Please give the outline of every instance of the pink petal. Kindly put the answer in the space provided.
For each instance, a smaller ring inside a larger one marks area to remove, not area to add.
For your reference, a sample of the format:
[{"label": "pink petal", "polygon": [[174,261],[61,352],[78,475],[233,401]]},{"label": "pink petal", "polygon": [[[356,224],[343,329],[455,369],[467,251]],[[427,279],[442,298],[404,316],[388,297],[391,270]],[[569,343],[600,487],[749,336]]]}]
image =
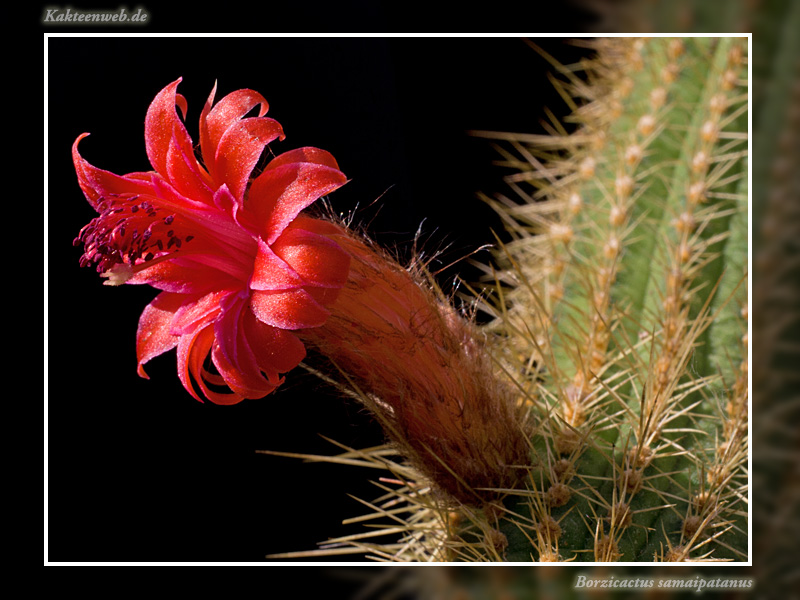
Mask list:
[{"label": "pink petal", "polygon": [[241,395],[235,392],[231,393],[220,393],[209,388],[208,384],[221,386],[226,383],[224,379],[218,375],[210,372],[204,366],[207,358],[215,344],[216,338],[213,322],[216,318],[218,313],[212,312],[195,322],[196,328],[192,331],[180,336],[177,353],[178,371],[179,378],[186,390],[198,401],[203,402],[195,388],[193,382],[198,385],[205,397],[217,404],[234,404],[246,399]]},{"label": "pink petal", "polygon": [[302,287],[306,283],[301,276],[295,271],[268,246],[263,240],[259,240],[258,253],[255,260],[249,286],[252,290],[282,290]]},{"label": "pink petal", "polygon": [[136,339],[136,347],[138,366],[138,372],[141,377],[149,379],[142,366],[151,359],[178,346],[179,336],[172,333],[171,329],[174,316],[185,300],[185,296],[166,292],[162,292],[146,307],[140,316]]},{"label": "pink petal", "polygon": [[246,298],[238,297],[231,297],[223,303],[223,309],[219,319],[215,320],[214,329],[217,342],[212,351],[212,357],[216,366],[226,383],[235,393],[247,398],[260,398],[274,390],[281,381],[276,372],[271,370],[270,380],[266,379],[262,373],[253,351],[245,334],[243,322],[245,312],[249,312]]},{"label": "pink petal", "polygon": [[235,219],[237,213],[240,207],[239,203],[235,197],[230,192],[226,184],[222,184],[214,193],[213,200],[214,205],[225,213]]},{"label": "pink petal", "polygon": [[185,389],[198,401],[204,402],[197,393],[192,382],[192,377],[199,384],[208,398],[211,390],[207,390],[203,378],[204,369],[203,364],[214,342],[214,334],[213,327],[209,324],[195,332],[180,337],[177,352],[178,376]]},{"label": "pink petal", "polygon": [[215,157],[214,170],[217,185],[227,184],[232,194],[239,200],[243,198],[248,180],[266,145],[279,137],[284,137],[282,128],[277,121],[265,117],[244,119],[231,124],[219,140]]},{"label": "pink petal", "polygon": [[175,92],[181,79],[179,79],[167,86],[156,95],[147,112],[145,120],[145,142],[147,154],[153,168],[165,178],[169,178],[167,165],[170,148],[174,146],[185,149],[192,147],[192,141],[176,110],[176,104],[179,104],[185,113],[186,107],[185,100]]},{"label": "pink petal", "polygon": [[273,245],[272,249],[276,255],[282,259],[309,284],[313,286],[331,288],[341,288],[346,284],[350,265],[350,256],[335,242],[328,238],[294,226],[286,229]]},{"label": "pink petal", "polygon": [[272,245],[284,230],[297,216],[305,208],[321,197],[342,186],[346,181],[344,174],[333,168],[323,165],[311,163],[293,163],[266,170],[253,181],[248,194],[247,217],[241,219],[259,232],[268,244]]},{"label": "pink petal", "polygon": [[191,146],[187,147],[182,146],[180,136],[174,136],[168,150],[166,160],[166,171],[167,177],[180,194],[206,203],[210,203],[212,196],[211,182],[209,176],[202,170],[194,156]]},{"label": "pink petal", "polygon": [[218,290],[201,296],[193,295],[183,295],[184,301],[182,305],[175,313],[171,326],[171,334],[176,335],[187,335],[207,324],[216,321],[221,311],[221,302],[232,293]]},{"label": "pink petal", "polygon": [[145,174],[132,174],[121,176],[95,167],[82,158],[78,150],[78,143],[90,134],[84,133],[75,140],[72,149],[72,156],[80,187],[92,207],[96,209],[101,197],[112,194],[120,195],[125,194],[142,195],[154,193],[153,187],[149,182],[142,179]]},{"label": "pink petal", "polygon": [[[208,103],[213,106],[206,114],[204,125],[209,143],[215,150],[218,143],[224,133],[232,123],[242,118],[256,106],[259,106],[258,117],[262,117],[267,113],[269,106],[264,96],[254,90],[246,89],[237,90],[228,94],[217,103],[213,105],[213,98],[216,88],[216,82]],[[211,146],[204,149],[209,152]]]},{"label": "pink petal", "polygon": [[213,346],[212,351],[212,360],[215,366],[222,375],[223,382],[232,390],[232,394],[212,394],[209,399],[218,404],[234,404],[246,399],[254,399],[261,398],[272,392],[283,382],[283,378],[277,378],[273,383],[259,375],[257,380],[251,379],[241,365],[231,363],[218,346]]},{"label": "pink petal", "polygon": [[208,264],[210,256],[200,257],[183,256],[171,258],[140,269],[136,274],[126,281],[127,284],[147,284],[164,291],[185,294],[197,294],[206,293],[212,290],[231,290],[242,286],[242,281],[230,274]]},{"label": "pink petal", "polygon": [[299,215],[292,223],[292,228],[302,229],[308,231],[334,239],[338,237],[348,237],[347,230],[333,222],[314,218],[303,215]]},{"label": "pink petal", "polygon": [[213,168],[214,157],[216,152],[216,144],[212,146],[208,126],[208,116],[213,106],[217,87],[216,81],[207,100],[201,112],[199,120],[199,139],[202,159],[213,178],[214,174],[212,170]]},{"label": "pink petal", "polygon": [[292,330],[319,326],[325,323],[331,313],[312,297],[305,289],[294,289],[282,291],[253,291],[251,297],[251,307],[257,319],[265,324],[282,329]]},{"label": "pink petal", "polygon": [[305,346],[296,335],[288,331],[269,326],[257,320],[252,311],[248,310],[244,316],[244,331],[250,345],[254,352],[260,368],[267,373],[277,372],[285,373],[296,367],[306,356]]},{"label": "pink petal", "polygon": [[206,165],[211,168],[216,161],[218,146],[223,135],[233,123],[242,118],[256,106],[260,104],[258,117],[262,117],[268,111],[268,103],[262,95],[252,90],[244,89],[235,91],[222,98],[217,104],[213,106],[213,101],[217,87],[216,82],[201,114],[200,121],[200,139],[202,156]]},{"label": "pink petal", "polygon": [[312,163],[327,166],[334,169],[339,170],[338,164],[332,154],[324,150],[313,147],[304,147],[285,152],[272,159],[265,168],[265,170],[273,169],[287,164],[296,163]]},{"label": "pink petal", "polygon": [[182,194],[166,179],[155,173],[151,173],[151,183],[156,196],[161,200],[160,205],[166,208],[171,205],[174,210],[178,210],[183,213],[193,213],[197,217],[214,217],[213,209],[209,208],[208,204],[202,201],[193,199]]}]

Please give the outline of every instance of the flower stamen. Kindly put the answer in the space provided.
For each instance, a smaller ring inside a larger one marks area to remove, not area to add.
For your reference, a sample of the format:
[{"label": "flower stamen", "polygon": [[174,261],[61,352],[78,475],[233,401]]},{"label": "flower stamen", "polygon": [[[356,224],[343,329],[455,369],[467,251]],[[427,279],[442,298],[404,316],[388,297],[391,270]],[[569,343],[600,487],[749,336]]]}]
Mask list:
[{"label": "flower stamen", "polygon": [[181,235],[173,213],[162,216],[165,211],[152,202],[135,195],[102,197],[98,206],[99,215],[83,228],[73,245],[84,244],[84,253],[80,260],[81,267],[95,264],[98,273],[123,272],[118,266],[125,265],[127,272],[134,273],[137,267],[172,254],[180,250],[183,244],[195,238],[192,234]]}]

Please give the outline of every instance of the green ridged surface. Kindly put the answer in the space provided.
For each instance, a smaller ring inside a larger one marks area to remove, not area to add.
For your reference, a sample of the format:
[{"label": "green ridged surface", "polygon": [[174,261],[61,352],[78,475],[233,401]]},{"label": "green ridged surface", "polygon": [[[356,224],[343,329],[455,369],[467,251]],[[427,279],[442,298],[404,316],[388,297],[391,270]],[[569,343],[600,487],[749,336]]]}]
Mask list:
[{"label": "green ridged surface", "polygon": [[[635,444],[634,419],[620,413],[623,404],[638,415],[642,391],[647,385],[659,347],[666,279],[671,268],[668,250],[679,243],[672,220],[686,210],[687,190],[693,179],[691,160],[701,146],[701,126],[709,117],[709,103],[719,91],[731,46],[743,43],[732,38],[698,38],[685,40],[685,52],[678,60],[680,75],[668,88],[667,110],[657,111],[657,127],[663,127],[636,168],[630,223],[636,223],[625,236],[607,320],[618,321],[607,351],[609,366],[603,373],[604,387],[616,396],[603,406],[594,408],[591,418],[603,425],[584,432],[587,442],[575,463],[577,475],[569,484],[573,491],[571,502],[550,512],[563,528],[557,545],[562,559],[595,561],[593,550],[596,524],[608,531],[608,516],[602,506],[615,503],[613,478],[624,468],[624,450]],[[671,411],[675,414],[697,401],[691,415],[672,416],[664,435],[692,454],[678,457],[671,449],[660,451],[644,472],[647,485],[632,498],[633,524],[618,536],[620,561],[649,561],[681,542],[680,529],[692,502],[688,490],[699,491],[705,468],[711,468],[722,427],[721,412],[742,359],[741,338],[748,328],[741,312],[746,303],[747,231],[747,112],[743,111],[722,129],[727,134],[742,134],[744,140],[722,139],[715,145],[729,155],[722,178],[729,183],[712,188],[715,196],[695,208],[703,242],[720,238],[706,247],[689,284],[687,329],[696,321],[705,307],[710,315],[678,384],[709,378],[708,384],[679,400]],[[566,257],[564,296],[556,306],[549,336],[555,362],[543,375],[551,400],[541,408],[542,419],[549,420],[570,377],[581,367],[575,353],[589,328],[594,273],[608,262],[603,256],[603,244],[612,229],[608,219],[617,175],[624,170],[624,148],[632,142],[638,119],[649,112],[650,91],[661,85],[660,75],[667,62],[667,41],[654,39],[642,49],[643,69],[631,72],[633,90],[622,102],[622,113],[608,126],[604,147],[585,150],[597,163],[595,173],[576,188],[585,205],[571,223],[576,236],[562,255]],[[533,517],[528,506],[531,497],[513,496],[506,506],[524,519],[507,519],[500,528],[509,540],[508,561],[536,561],[538,553],[517,523]],[[741,560],[747,554],[747,535],[731,531],[707,547],[717,559]],[[552,428],[544,424],[541,439],[535,440],[535,459],[546,465],[553,460]],[[638,360],[613,358],[617,351],[626,352],[645,334],[655,333],[655,344],[638,342]],[[532,472],[536,485],[529,486],[530,495],[542,494],[549,486],[547,469]],[[746,532],[746,520],[730,514],[726,517]],[[747,92],[742,86],[729,93],[733,98]],[[742,66],[736,76],[746,80],[746,67]],[[726,114],[743,105],[739,100]]]}]

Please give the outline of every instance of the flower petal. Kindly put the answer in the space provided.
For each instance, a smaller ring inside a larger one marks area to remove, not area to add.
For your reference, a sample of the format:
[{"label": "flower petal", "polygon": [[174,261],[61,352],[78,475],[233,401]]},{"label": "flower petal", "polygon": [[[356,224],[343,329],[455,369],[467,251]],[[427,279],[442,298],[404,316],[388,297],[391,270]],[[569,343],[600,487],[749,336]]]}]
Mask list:
[{"label": "flower petal", "polygon": [[224,262],[224,257],[219,260],[220,268],[210,265],[213,255],[207,254],[202,256],[186,256],[160,261],[140,269],[133,276],[126,280],[126,284],[146,284],[163,291],[185,294],[202,294],[216,289],[231,290],[241,286],[242,281],[221,269]]},{"label": "flower petal", "polygon": [[251,307],[257,319],[263,323],[282,329],[293,330],[319,326],[325,323],[330,314],[309,292],[303,289],[294,289],[279,291],[253,291],[251,297]]},{"label": "flower petal", "polygon": [[275,369],[270,369],[269,379],[265,378],[257,361],[244,330],[244,314],[250,312],[246,298],[239,296],[229,298],[223,302],[223,308],[219,319],[214,324],[216,343],[212,351],[213,361],[226,383],[235,393],[247,398],[260,398],[273,391],[282,382]]},{"label": "flower petal", "polygon": [[330,221],[313,218],[303,215],[299,215],[292,223],[292,227],[309,231],[328,237],[335,240],[338,238],[347,239],[349,238],[347,231],[339,225]]},{"label": "flower petal", "polygon": [[189,295],[183,295],[184,301],[182,305],[175,313],[171,326],[171,334],[176,335],[187,335],[201,327],[216,320],[221,312],[221,302],[232,293],[229,292],[216,291],[200,296],[195,294]]},{"label": "flower petal", "polygon": [[[184,315],[183,321],[190,321],[191,325],[179,338],[177,357],[179,378],[187,391],[198,401],[203,402],[195,388],[193,382],[197,384],[205,397],[217,404],[234,404],[246,399],[241,395],[237,393],[218,392],[209,388],[209,384],[217,386],[226,385],[226,381],[217,374],[209,372],[204,365],[209,354],[215,346],[216,338],[214,323],[219,317],[220,310],[207,310],[215,306],[214,297],[207,297],[202,299],[195,308],[193,318]],[[180,324],[173,322],[173,328]]]},{"label": "flower petal", "polygon": [[166,173],[168,179],[180,194],[210,204],[212,197],[212,193],[210,177],[199,165],[194,156],[192,148],[182,145],[180,135],[175,135],[169,147],[166,159]]},{"label": "flower petal", "polygon": [[302,341],[293,333],[264,324],[257,319],[251,310],[246,310],[244,317],[244,331],[250,345],[253,349],[260,368],[266,373],[276,372],[285,373],[296,367],[306,357],[306,350]]},{"label": "flower petal", "polygon": [[350,265],[350,256],[335,242],[330,239],[307,230],[295,227],[290,227],[285,230],[272,246],[274,253],[284,261],[309,284],[316,287],[333,288],[341,288],[346,284]]},{"label": "flower petal", "polygon": [[82,158],[78,150],[78,143],[90,134],[84,133],[77,138],[73,144],[72,151],[72,157],[80,187],[92,207],[97,209],[98,204],[103,196],[114,194],[119,195],[126,194],[141,195],[154,193],[152,185],[142,177],[147,174],[139,173],[134,173],[123,176],[118,175],[95,167]]},{"label": "flower petal", "polygon": [[253,228],[271,245],[302,210],[321,197],[342,186],[346,181],[344,174],[338,170],[324,165],[312,163],[291,163],[265,170],[255,179],[250,187],[246,209],[247,216],[241,216],[241,221]]},{"label": "flower petal", "polygon": [[[232,393],[228,394],[218,393],[211,393],[208,398],[217,404],[234,404],[246,399],[256,399],[264,397],[275,390],[285,379],[277,378],[274,383],[259,375],[258,380],[253,380],[247,377],[248,373],[238,364],[231,363],[216,344],[212,349],[212,361],[217,369],[222,375],[223,382],[231,389]],[[208,395],[210,391],[203,390]]]},{"label": "flower petal", "polygon": [[200,385],[207,397],[211,396],[211,390],[207,390],[203,378],[204,369],[203,364],[214,342],[214,333],[212,324],[208,324],[193,333],[181,336],[177,350],[178,376],[184,387],[196,400],[203,402],[192,383],[192,377]]},{"label": "flower petal", "polygon": [[207,166],[214,164],[217,154],[217,147],[223,135],[232,124],[242,118],[256,106],[260,105],[258,115],[260,117],[267,113],[269,107],[265,98],[257,92],[247,89],[237,90],[225,96],[215,106],[213,102],[217,87],[216,82],[201,114],[200,121],[200,142],[203,159]]},{"label": "flower petal", "polygon": [[273,169],[287,164],[296,163],[312,163],[327,166],[334,169],[339,170],[339,166],[332,154],[324,150],[313,147],[304,147],[285,152],[272,159],[265,168],[265,170]]},{"label": "flower petal", "polygon": [[253,272],[248,286],[254,290],[284,290],[302,287],[306,283],[303,278],[270,248],[263,240],[259,240],[258,251],[253,268]]},{"label": "flower petal", "polygon": [[261,117],[240,120],[231,124],[220,139],[214,160],[214,171],[217,185],[227,184],[232,194],[239,200],[243,198],[248,180],[266,145],[279,137],[284,137],[282,128],[278,122],[269,118]]},{"label": "flower petal", "polygon": [[149,379],[142,366],[151,359],[178,346],[179,337],[172,332],[172,323],[176,313],[181,307],[186,299],[185,295],[162,292],[151,303],[146,306],[139,319],[136,341],[136,347],[138,366],[138,373],[141,377]]},{"label": "flower petal", "polygon": [[147,155],[153,168],[165,178],[169,178],[167,165],[170,148],[174,146],[185,149],[192,147],[192,141],[176,110],[176,104],[180,106],[185,115],[186,101],[176,91],[180,78],[167,86],[156,95],[147,112],[145,120],[145,142]]}]

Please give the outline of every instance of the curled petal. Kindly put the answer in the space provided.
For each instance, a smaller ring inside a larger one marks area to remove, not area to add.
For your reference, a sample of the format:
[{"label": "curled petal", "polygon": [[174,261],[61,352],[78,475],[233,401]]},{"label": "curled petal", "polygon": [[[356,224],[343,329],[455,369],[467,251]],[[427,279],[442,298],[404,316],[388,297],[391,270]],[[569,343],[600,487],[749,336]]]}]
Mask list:
[{"label": "curled petal", "polygon": [[137,332],[136,345],[138,368],[139,375],[144,378],[149,378],[144,370],[143,365],[151,359],[176,347],[178,343],[179,337],[172,333],[172,324],[175,314],[182,305],[185,299],[184,295],[161,292],[150,304],[146,306],[140,318]]},{"label": "curled petal", "polygon": [[209,176],[199,165],[195,159],[191,145],[187,147],[181,143],[180,134],[174,136],[172,142],[169,146],[166,159],[166,173],[168,179],[181,195],[203,201],[205,203],[210,203],[212,196],[212,186]]},{"label": "curled petal", "polygon": [[248,197],[247,216],[242,218],[242,222],[253,228],[271,245],[302,210],[321,197],[342,186],[346,181],[344,174],[336,169],[324,165],[312,163],[292,163],[265,170],[252,182]]},{"label": "curled petal", "polygon": [[244,316],[248,310],[246,298],[236,297],[226,301],[219,319],[214,324],[216,343],[212,352],[213,361],[228,386],[237,394],[245,398],[260,398],[274,390],[282,381],[273,367],[268,370],[268,379],[263,374],[244,329]]},{"label": "curled petal", "polygon": [[221,310],[216,296],[209,295],[200,300],[195,306],[187,309],[190,314],[177,314],[173,324],[173,331],[181,331],[177,348],[178,376],[184,387],[196,400],[203,402],[196,390],[194,383],[199,387],[205,397],[217,404],[236,404],[245,398],[237,393],[221,393],[209,388],[209,384],[219,386],[226,384],[224,379],[218,375],[208,371],[204,365],[208,356],[216,342],[214,323],[218,318]]},{"label": "curled petal", "polygon": [[257,92],[247,89],[237,90],[225,96],[215,106],[213,102],[217,87],[216,82],[207,101],[200,118],[200,141],[203,160],[207,165],[213,163],[217,155],[217,147],[223,135],[232,124],[241,119],[256,106],[260,106],[257,117],[261,117],[268,112],[268,104],[265,98]]},{"label": "curled petal", "polygon": [[196,400],[203,402],[192,382],[192,377],[201,388],[206,396],[213,401],[216,393],[207,388],[204,379],[205,368],[203,364],[210,351],[214,341],[213,325],[209,324],[194,332],[180,337],[177,349],[178,373],[179,378],[184,387]]},{"label": "curled petal", "polygon": [[84,133],[77,138],[73,144],[72,151],[72,156],[80,187],[92,207],[96,209],[101,198],[106,195],[139,194],[153,194],[153,188],[149,181],[149,176],[141,173],[135,173],[124,176],[120,176],[115,174],[95,167],[82,158],[78,150],[78,143],[90,134]]},{"label": "curled petal", "polygon": [[148,109],[145,121],[145,139],[146,151],[151,164],[156,171],[166,178],[168,177],[168,155],[172,147],[177,146],[185,151],[192,148],[192,141],[176,110],[176,105],[180,105],[184,114],[186,110],[186,102],[175,90],[182,79],[178,79],[158,93]]},{"label": "curled petal", "polygon": [[212,163],[216,152],[216,142],[212,148],[212,143],[210,139],[208,124],[208,117],[213,106],[217,88],[217,83],[216,81],[202,110],[199,121],[199,140],[203,162],[207,164]]},{"label": "curled petal", "polygon": [[175,313],[171,326],[171,333],[178,336],[190,334],[205,325],[216,320],[221,311],[221,303],[230,293],[216,291],[202,295],[182,295],[185,301]]},{"label": "curled petal", "polygon": [[277,121],[265,117],[245,119],[232,123],[225,132],[219,142],[214,160],[214,174],[218,184],[226,183],[230,189],[231,193],[239,200],[243,198],[245,189],[251,173],[259,159],[264,148],[271,142],[279,137],[283,137],[283,130]]},{"label": "curled petal", "polygon": [[178,346],[178,375],[184,386],[196,399],[200,400],[191,384],[190,373],[197,379],[202,379],[202,363],[205,357],[203,350],[207,353],[209,347],[209,324],[215,320],[219,312],[219,294],[209,294],[201,298],[191,295],[162,292],[145,309],[140,318],[137,336],[138,375],[148,378],[143,368],[145,362]]},{"label": "curled petal", "polygon": [[221,351],[219,345],[214,345],[211,355],[214,365],[222,375],[222,383],[229,387],[232,393],[216,393],[204,388],[204,392],[210,400],[216,404],[230,405],[238,403],[246,399],[254,399],[261,398],[272,392],[283,382],[285,378],[277,378],[274,383],[260,376],[258,380],[254,382],[247,375],[240,364],[231,363]]},{"label": "curled petal", "polygon": [[265,168],[265,170],[273,169],[287,164],[296,163],[311,163],[318,164],[339,170],[339,166],[332,154],[324,150],[313,147],[303,147],[297,149],[285,152],[272,159]]},{"label": "curled petal", "polygon": [[253,291],[251,298],[251,307],[257,319],[265,324],[282,329],[293,330],[320,326],[324,324],[330,315],[329,311],[323,306],[307,291],[303,289],[293,289],[280,291]]}]

